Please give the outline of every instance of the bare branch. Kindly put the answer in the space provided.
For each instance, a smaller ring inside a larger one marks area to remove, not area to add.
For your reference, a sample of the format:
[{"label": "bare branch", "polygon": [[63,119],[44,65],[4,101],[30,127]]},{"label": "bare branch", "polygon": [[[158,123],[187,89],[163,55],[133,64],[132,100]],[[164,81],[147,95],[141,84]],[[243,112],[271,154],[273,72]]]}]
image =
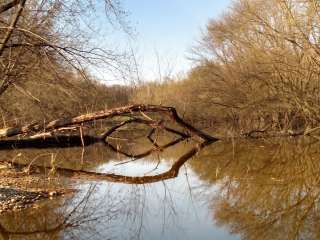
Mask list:
[{"label": "bare branch", "polygon": [[25,5],[26,1],[27,0],[20,0],[19,2],[18,9],[12,20],[7,32],[0,44],[0,55],[1,57],[5,48],[6,43],[8,42],[17,23]]},{"label": "bare branch", "polygon": [[0,7],[0,14],[14,7],[18,4],[20,0],[14,0],[10,2],[2,5]]}]

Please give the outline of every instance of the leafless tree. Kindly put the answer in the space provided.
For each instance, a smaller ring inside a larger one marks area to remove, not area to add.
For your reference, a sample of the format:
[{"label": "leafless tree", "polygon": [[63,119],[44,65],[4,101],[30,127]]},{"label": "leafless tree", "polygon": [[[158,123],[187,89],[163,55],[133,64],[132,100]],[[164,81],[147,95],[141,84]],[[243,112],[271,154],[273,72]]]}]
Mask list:
[{"label": "leafless tree", "polygon": [[[109,0],[94,2],[90,1],[76,1],[44,0],[40,1],[34,0],[22,0],[20,1],[6,1],[0,5],[0,37],[1,41],[0,46],[0,96],[11,86],[15,87],[25,80],[40,81],[38,80],[49,76],[56,80],[62,79],[62,76],[69,72],[76,70],[82,77],[86,78],[86,74],[91,66],[99,67],[113,71],[122,71],[122,65],[128,64],[127,59],[127,55],[123,52],[115,50],[106,44],[100,44],[95,41],[100,32],[96,25],[99,21],[103,22],[104,27],[114,27],[117,25],[127,32],[130,32],[124,18],[126,13],[122,10],[120,1],[109,1]],[[106,20],[94,20],[95,15],[101,6],[105,6]],[[107,42],[106,36],[103,40]]]}]

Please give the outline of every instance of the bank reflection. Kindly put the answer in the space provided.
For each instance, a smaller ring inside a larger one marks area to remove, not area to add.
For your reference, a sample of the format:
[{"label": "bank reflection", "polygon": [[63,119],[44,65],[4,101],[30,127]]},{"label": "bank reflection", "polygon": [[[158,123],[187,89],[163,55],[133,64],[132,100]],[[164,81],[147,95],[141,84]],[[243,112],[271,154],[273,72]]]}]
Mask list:
[{"label": "bank reflection", "polygon": [[[48,153],[56,152],[57,167],[56,172],[60,178],[68,177],[69,181],[63,182],[76,188],[80,191],[66,198],[41,202],[39,204],[39,208],[33,208],[1,215],[1,235],[3,239],[138,239],[194,239],[200,236],[201,239],[210,239],[214,236],[221,236],[225,239],[236,239],[231,236],[223,229],[218,229],[211,224],[208,214],[208,206],[198,202],[191,189],[200,183],[193,172],[188,172],[182,165],[192,157],[196,157],[200,150],[207,145],[194,141],[176,143],[174,147],[154,151],[144,159],[127,158],[114,152],[107,152],[105,146],[98,144],[85,149],[83,164],[89,163],[83,168],[79,167],[79,155],[83,149],[55,149],[37,150],[19,149],[11,155],[6,156],[10,158],[19,152],[25,158],[15,159],[16,163],[30,163],[34,157]],[[122,144],[121,148],[127,152],[134,155],[147,151],[151,147],[141,143],[134,146]],[[50,166],[50,157],[44,155],[35,165],[45,165]],[[176,139],[158,139],[159,146],[164,146]],[[96,185],[95,190],[86,196],[91,184]],[[121,177],[129,168],[130,172],[125,178]],[[70,173],[76,174],[75,178],[70,179]],[[115,173],[109,171],[109,167],[114,168]],[[79,169],[86,169],[80,173]],[[203,231],[197,232],[200,227]],[[63,163],[67,159],[69,163]],[[177,177],[179,171],[181,176]]]},{"label": "bank reflection", "polygon": [[[135,205],[134,198],[141,197],[139,191],[129,194],[127,192],[117,191],[118,195],[115,194],[114,189],[104,187],[102,188],[94,184],[83,186],[82,191],[66,197],[39,202],[31,208],[2,214],[0,220],[0,239],[6,240],[9,239],[37,239],[41,240],[50,239],[114,239],[119,237],[119,232],[121,231],[120,218],[130,218],[130,228],[122,231],[128,235],[137,236],[141,230],[136,227],[141,220],[138,215],[133,217],[134,213],[129,211],[139,211],[140,206]],[[126,199],[123,199],[124,195],[126,195]]]},{"label": "bank reflection", "polygon": [[[72,183],[80,191],[70,196],[40,203],[38,208],[9,213],[0,217],[0,230],[2,239],[99,239],[103,238],[138,239],[179,239],[187,237],[191,239],[239,239],[239,235],[243,239],[320,239],[319,208],[319,199],[320,143],[313,138],[293,138],[246,141],[222,141],[199,148],[199,141],[183,141],[169,148],[153,152],[143,159],[131,159],[113,152],[107,151],[103,145],[96,145],[86,148],[84,156],[85,169],[101,174],[110,173],[110,178],[91,178],[87,175]],[[78,165],[82,149],[58,150],[62,168],[81,169]],[[133,146],[122,144],[120,148],[134,155],[148,151],[149,147],[143,142]],[[174,175],[160,175],[171,169],[175,163],[179,165]],[[24,150],[23,155],[32,154],[38,155],[40,153]],[[163,139],[162,146],[173,139]],[[119,175],[139,178],[118,178]],[[71,165],[64,163],[67,158]],[[114,175],[118,180],[114,184]]]},{"label": "bank reflection", "polygon": [[200,153],[198,161],[191,161],[190,164],[193,170],[204,180],[209,184],[214,184],[220,188],[212,200],[213,219],[219,226],[228,226],[232,233],[240,234],[243,239],[320,239],[320,229],[319,199],[320,191],[319,185],[320,157],[320,143],[311,138],[299,138],[297,139],[272,139],[265,141],[249,141],[225,144],[218,143]]}]

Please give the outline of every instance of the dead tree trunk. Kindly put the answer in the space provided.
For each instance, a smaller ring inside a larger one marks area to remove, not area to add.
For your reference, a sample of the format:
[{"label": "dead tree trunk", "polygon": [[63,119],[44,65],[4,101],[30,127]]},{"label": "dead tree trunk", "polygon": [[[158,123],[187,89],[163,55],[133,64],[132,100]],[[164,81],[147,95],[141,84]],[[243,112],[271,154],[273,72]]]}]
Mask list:
[{"label": "dead tree trunk", "polygon": [[[162,106],[150,105],[131,105],[128,106],[81,115],[71,118],[59,119],[52,121],[45,125],[39,124],[32,124],[20,127],[14,127],[0,130],[0,137],[5,138],[0,141],[0,150],[10,149],[11,147],[18,148],[23,148],[34,147],[38,148],[47,147],[57,147],[86,146],[96,142],[102,142],[110,149],[130,159],[129,161],[134,161],[138,159],[146,157],[156,151],[161,151],[173,146],[186,139],[195,136],[201,139],[195,146],[177,160],[168,171],[156,175],[139,177],[119,175],[108,173],[99,173],[80,170],[67,169],[56,167],[55,170],[61,175],[76,178],[90,180],[103,180],[136,184],[150,183],[172,178],[177,176],[182,165],[189,159],[198,153],[201,149],[218,140],[217,138],[213,137],[194,127],[181,118],[176,111],[175,108]],[[108,138],[122,127],[131,123],[142,124],[152,128],[147,137],[152,144],[152,148],[140,154],[131,154],[119,149],[108,142]],[[117,116],[129,115],[129,119],[122,122],[114,126],[97,136],[83,135],[80,130],[79,135],[71,135],[61,134],[61,131],[52,135],[48,134],[44,135],[40,133],[50,133],[50,131],[57,130],[67,127],[82,126],[82,124],[92,121],[111,118]],[[176,139],[163,145],[159,145],[153,137],[156,128],[160,128],[167,132],[177,135]],[[144,113],[156,113],[168,116],[173,122],[179,126],[179,130],[165,126],[163,119],[159,121],[153,120]],[[29,137],[24,137],[17,139],[7,138],[21,135],[29,135]],[[13,164],[19,166],[28,166],[30,169],[30,164],[26,165],[14,162]],[[145,118],[135,116],[139,113]],[[51,167],[45,167],[47,170]]]},{"label": "dead tree trunk", "polygon": [[[133,105],[111,109],[108,109],[92,113],[85,114],[70,118],[64,118],[55,120],[50,122],[46,124],[38,124],[38,123],[26,125],[21,127],[12,127],[4,129],[0,129],[0,138],[5,138],[19,135],[24,134],[36,134],[41,132],[45,132],[54,130],[58,130],[60,128],[72,126],[77,126],[81,124],[97,120],[112,118],[116,116],[122,116],[130,114],[139,113],[155,113],[164,114],[170,117],[173,122],[174,122],[186,130],[192,135],[197,136],[206,141],[217,141],[218,139],[209,135],[198,129],[194,127],[182,119],[178,114],[175,108],[171,107],[162,106],[156,105],[144,105],[141,104],[137,105]],[[148,120],[144,120],[146,124],[152,125],[153,124],[158,124],[157,122],[149,119]],[[143,120],[139,120],[140,122]]]}]

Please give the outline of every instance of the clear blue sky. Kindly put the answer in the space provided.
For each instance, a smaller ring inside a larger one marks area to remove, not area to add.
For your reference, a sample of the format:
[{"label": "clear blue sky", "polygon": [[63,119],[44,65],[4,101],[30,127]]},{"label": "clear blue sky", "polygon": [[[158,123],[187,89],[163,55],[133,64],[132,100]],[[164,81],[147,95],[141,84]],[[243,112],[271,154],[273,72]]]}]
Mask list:
[{"label": "clear blue sky", "polygon": [[[210,18],[218,18],[228,7],[231,3],[231,0],[122,0],[123,8],[129,13],[127,19],[133,29],[135,29],[136,35],[131,41],[131,47],[135,50],[141,72],[140,72],[142,79],[159,78],[158,59],[159,61],[162,75],[172,72],[174,74],[187,71],[190,67],[191,63],[187,58],[190,54],[189,50],[201,37],[201,29],[204,30],[207,23]],[[115,40],[117,42],[124,42],[124,35],[118,35]]]}]

